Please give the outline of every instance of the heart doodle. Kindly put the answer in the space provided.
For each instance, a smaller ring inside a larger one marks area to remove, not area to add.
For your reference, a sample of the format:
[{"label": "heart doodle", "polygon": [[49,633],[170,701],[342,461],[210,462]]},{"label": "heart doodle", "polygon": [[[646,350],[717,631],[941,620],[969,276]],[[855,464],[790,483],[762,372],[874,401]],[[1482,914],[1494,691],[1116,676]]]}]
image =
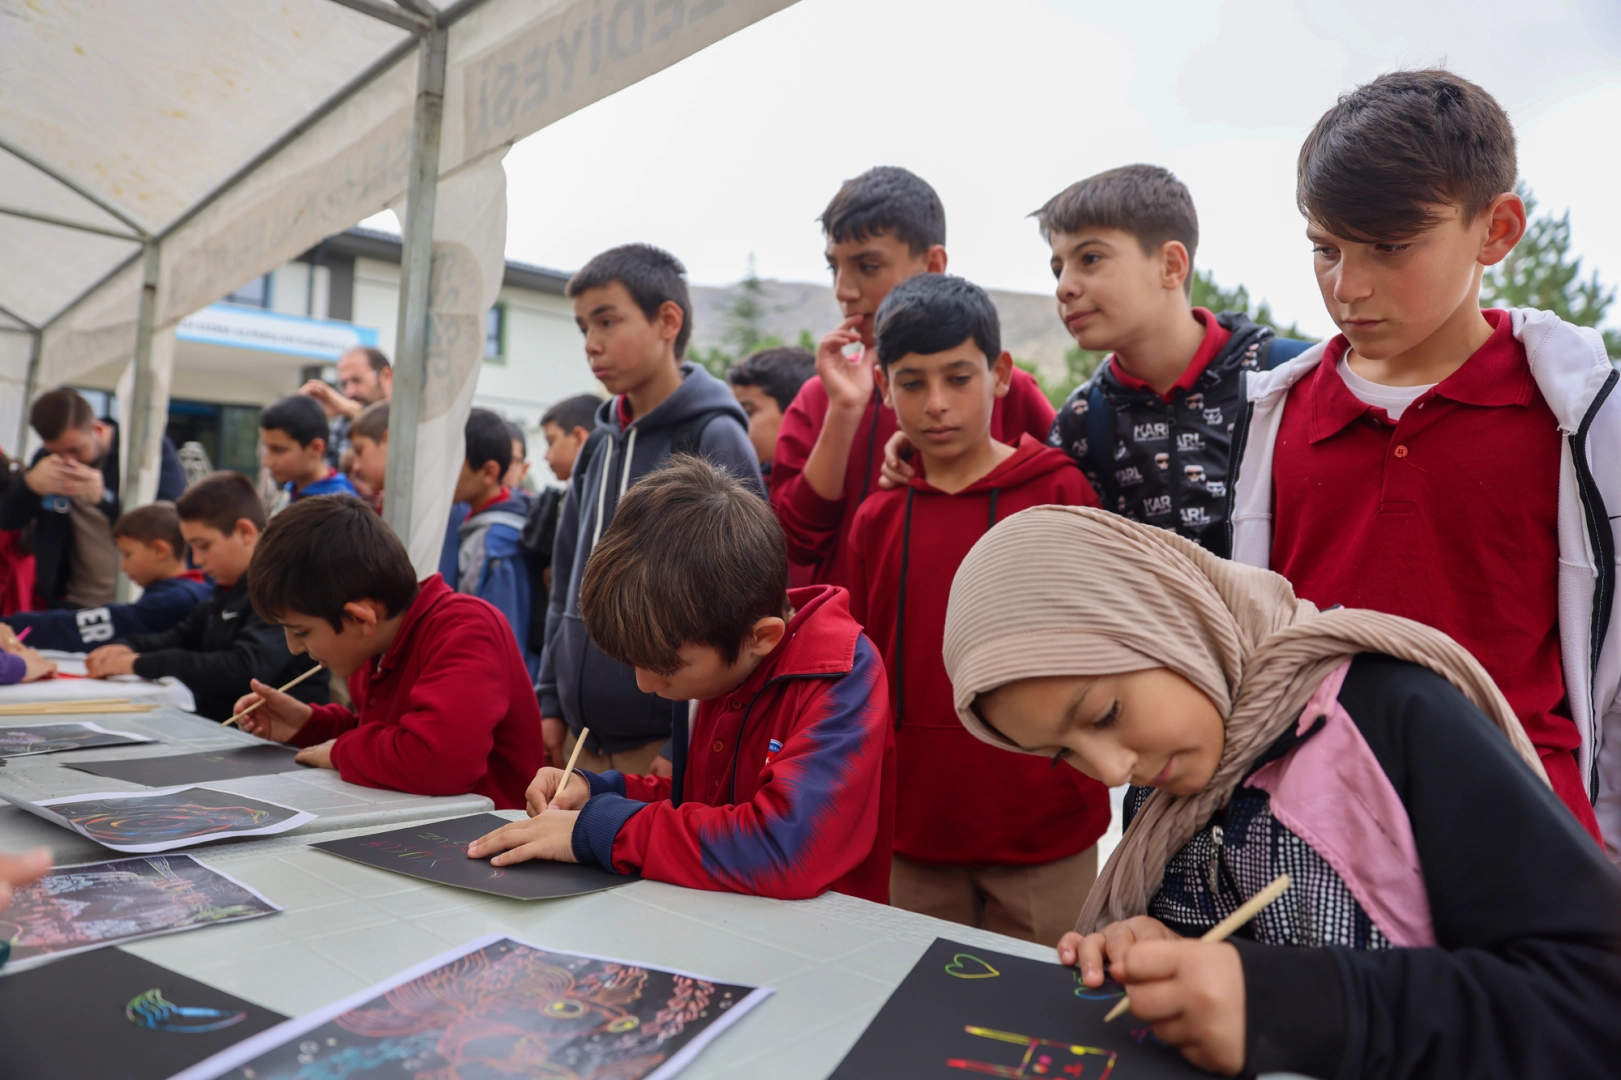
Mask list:
[{"label": "heart doodle", "polygon": [[967,953],[956,953],[945,969],[946,973],[954,977],[964,979],[985,979],[999,976],[1000,972],[982,959]]}]

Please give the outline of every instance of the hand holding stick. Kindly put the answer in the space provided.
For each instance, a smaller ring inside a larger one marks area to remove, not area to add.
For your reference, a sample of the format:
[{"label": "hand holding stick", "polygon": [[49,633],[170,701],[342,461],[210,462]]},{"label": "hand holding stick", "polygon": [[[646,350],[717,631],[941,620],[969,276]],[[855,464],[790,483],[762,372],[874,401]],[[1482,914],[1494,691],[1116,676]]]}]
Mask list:
[{"label": "hand holding stick", "polygon": [[[322,665],[318,664],[288,682],[277,690],[281,693],[285,693],[304,681],[317,672],[323,670]],[[266,699],[261,697],[258,701],[248,706],[235,714],[222,724],[223,728],[236,725],[240,719],[263,705]]]}]

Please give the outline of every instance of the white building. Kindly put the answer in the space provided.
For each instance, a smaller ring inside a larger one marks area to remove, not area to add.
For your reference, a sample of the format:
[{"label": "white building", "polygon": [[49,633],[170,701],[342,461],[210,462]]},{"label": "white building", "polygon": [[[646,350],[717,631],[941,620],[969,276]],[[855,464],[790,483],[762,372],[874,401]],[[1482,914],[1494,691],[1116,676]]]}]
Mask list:
[{"label": "white building", "polygon": [[[373,345],[393,358],[401,249],[397,236],[357,227],[328,238],[323,243],[179,323],[167,433],[176,446],[192,440],[202,444],[216,467],[257,473],[258,411],[274,399],[296,390],[308,377],[333,377],[333,364],[344,351],[357,345]],[[496,411],[531,432],[531,458],[543,475],[544,465],[533,443],[541,415],[552,402],[574,394],[603,392],[589,370],[570,303],[563,295],[568,273],[509,261],[497,304],[488,313],[485,353],[473,404]],[[117,415],[110,396],[122,367],[118,364],[92,373],[77,382],[108,415]]]}]

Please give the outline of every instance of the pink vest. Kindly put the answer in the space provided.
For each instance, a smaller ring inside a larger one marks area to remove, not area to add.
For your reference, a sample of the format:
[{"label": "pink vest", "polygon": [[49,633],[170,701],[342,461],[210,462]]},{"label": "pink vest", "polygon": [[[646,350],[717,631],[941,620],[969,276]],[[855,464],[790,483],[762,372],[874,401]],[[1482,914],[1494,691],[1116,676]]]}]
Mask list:
[{"label": "pink vest", "polygon": [[1297,731],[1304,733],[1321,717],[1326,717],[1322,730],[1281,757],[1258,770],[1246,783],[1269,794],[1272,815],[1321,855],[1343,881],[1379,930],[1397,947],[1420,947],[1436,945],[1425,883],[1409,818],[1395,789],[1338,696],[1350,664],[1349,660],[1324,678],[1303,711]]}]

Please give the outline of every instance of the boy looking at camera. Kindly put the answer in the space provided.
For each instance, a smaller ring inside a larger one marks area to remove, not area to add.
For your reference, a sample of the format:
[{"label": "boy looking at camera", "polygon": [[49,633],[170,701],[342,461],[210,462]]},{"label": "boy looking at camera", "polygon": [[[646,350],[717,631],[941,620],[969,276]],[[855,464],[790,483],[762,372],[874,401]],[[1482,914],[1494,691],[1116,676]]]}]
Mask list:
[{"label": "boy looking at camera", "polygon": [[1343,96],[1319,121],[1300,152],[1297,191],[1322,296],[1341,334],[1277,370],[1251,376],[1246,389],[1251,416],[1233,451],[1239,466],[1233,514],[1233,558],[1283,573],[1299,595],[1318,604],[1373,608],[1439,628],[1472,652],[1502,690],[1539,754],[1554,791],[1591,834],[1602,834],[1612,859],[1621,858],[1621,604],[1613,603],[1621,504],[1621,396],[1613,392],[1618,379],[1598,333],[1533,309],[1480,310],[1483,271],[1507,258],[1526,230],[1525,207],[1513,188],[1517,174],[1515,136],[1508,116],[1486,90],[1443,69],[1390,73]]},{"label": "boy looking at camera", "polygon": [[[1098,500],[1068,457],[1024,432],[1012,446],[991,437],[994,403],[1007,393],[1014,364],[1001,347],[998,316],[986,292],[958,277],[926,274],[897,285],[877,311],[877,386],[905,436],[916,449],[920,473],[904,488],[875,492],[858,509],[850,533],[851,612],[878,644],[893,686],[899,766],[891,903],[910,910],[1051,945],[1072,926],[1098,869],[1095,845],[1111,820],[1106,788],[1073,770],[1053,770],[1045,763],[998,752],[970,735],[957,716],[941,655],[950,582],[970,549],[998,521],[1028,507],[1051,504],[1096,506]],[[983,799],[962,796],[966,776],[996,792]]]},{"label": "boy looking at camera", "polygon": [[884,668],[876,650],[847,611],[845,591],[825,586],[788,590],[784,537],[769,508],[751,488],[703,459],[679,455],[628,491],[587,566],[581,596],[582,619],[604,652],[634,669],[638,686],[671,702],[699,701],[689,743],[685,707],[676,720],[674,777],[543,769],[529,789],[529,820],[508,825],[471,844],[468,854],[502,866],[537,858],[589,864],[690,887],[800,900],[833,889],[880,903],[887,899],[894,781],[894,752]]},{"label": "boy looking at camera", "polygon": [[[883,405],[873,377],[876,360],[873,316],[892,288],[915,275],[946,272],[945,211],[934,189],[915,174],[898,167],[877,167],[844,184],[820,217],[826,239],[826,257],[845,322],[821,341],[816,356],[816,375],[807,381],[784,415],[772,458],[771,499],[787,536],[791,560],[813,567],[812,579],[819,584],[848,585],[848,539],[851,523],[862,501],[877,489],[886,445],[897,429],[893,412]],[[1012,443],[1021,432],[1045,439],[1053,418],[1053,409],[1030,374],[1014,369],[1005,395],[996,400],[991,421],[993,437]],[[844,350],[860,345],[857,356],[847,357]]]},{"label": "boy looking at camera", "polygon": [[[239,473],[221,470],[186,488],[176,504],[181,530],[197,567],[214,581],[212,594],[179,623],[162,632],[129,634],[93,650],[85,659],[90,677],[133,674],[150,680],[172,675],[191,690],[198,714],[222,722],[232,714],[231,705],[253,678],[280,685],[308,669],[291,654],[282,635],[258,617],[248,600],[247,574],[266,521],[264,506],[252,482]],[[314,678],[294,690],[301,701],[326,702],[328,693],[324,680]]]},{"label": "boy looking at camera", "polygon": [[250,590],[255,610],[284,631],[289,648],[346,679],[354,707],[304,704],[257,679],[235,705],[237,712],[262,698],[266,704],[239,721],[243,731],[300,748],[299,763],[334,769],[347,782],[429,796],[475,793],[489,797],[499,810],[523,807],[525,786],[544,763],[538,711],[530,680],[510,630],[500,612],[483,600],[453,592],[437,574],[419,584],[403,544],[372,510],[356,498],[337,496],[300,501],[272,520],[256,554]]}]

